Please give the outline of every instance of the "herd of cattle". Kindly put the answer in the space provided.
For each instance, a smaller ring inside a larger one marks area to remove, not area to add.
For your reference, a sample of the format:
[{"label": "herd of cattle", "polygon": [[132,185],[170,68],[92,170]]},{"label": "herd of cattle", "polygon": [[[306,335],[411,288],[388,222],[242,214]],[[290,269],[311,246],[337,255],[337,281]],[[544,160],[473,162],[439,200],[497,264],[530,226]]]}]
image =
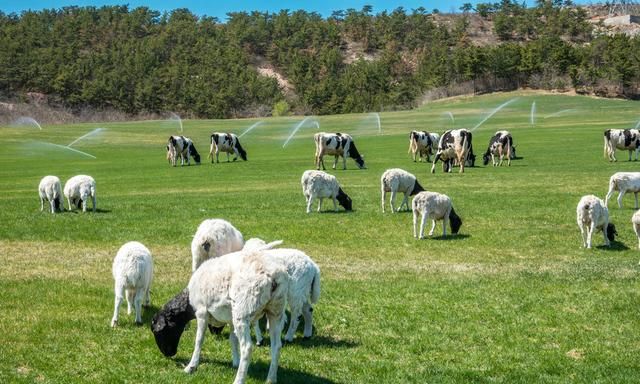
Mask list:
[{"label": "herd of cattle", "polygon": [[[292,341],[300,316],[304,316],[305,338],[312,335],[312,307],[320,296],[320,269],[303,251],[291,249],[275,249],[282,241],[266,243],[260,239],[244,240],[242,234],[229,223],[220,219],[208,219],[199,226],[191,244],[192,273],[188,286],[170,301],[154,316],[151,327],[158,347],[165,356],[174,356],[181,335],[190,319],[197,319],[196,343],[191,360],[184,371],[191,373],[197,368],[206,326],[214,333],[227,323],[231,328],[230,337],[233,365],[238,368],[235,383],[244,383],[251,354],[250,326],[254,327],[258,344],[262,339],[258,321],[261,316],[267,316],[270,330],[271,358],[268,380],[275,383],[281,346],[280,338],[285,322],[285,305],[289,305],[292,319],[285,340]],[[455,212],[451,199],[446,195],[425,190],[413,174],[398,168],[385,170],[381,177],[381,207],[384,214],[387,193],[391,193],[389,204],[392,213],[403,208],[413,210],[413,236],[423,238],[427,218],[433,220],[429,236],[433,235],[437,220],[443,220],[443,236],[447,236],[447,224],[453,234],[458,233],[463,221]],[[342,133],[318,133],[314,135],[316,170],[304,171],[300,184],[306,200],[306,212],[310,214],[313,201],[318,198],[318,212],[324,198],[332,198],[335,211],[339,203],[347,211],[352,210],[352,202],[334,176],[319,170],[324,168],[323,155],[334,156],[333,170],[341,156],[346,170],[346,157],[352,158],[360,169],[365,168],[365,162],[350,135]],[[136,323],[141,323],[141,304],[150,302],[149,291],[153,275],[153,262],[150,251],[141,243],[129,242],[122,246],[114,259],[112,271],[115,282],[115,304],[111,326],[117,326],[119,306],[126,296],[129,314],[134,307]],[[593,195],[584,196],[577,206],[577,221],[582,235],[584,247],[591,248],[593,232],[602,231],[607,247],[617,233],[614,225],[610,223],[607,205],[614,192],[619,191],[618,204],[622,208],[622,198],[626,192],[634,192],[636,213],[632,217],[633,228],[640,242],[640,211],[637,206],[640,189],[640,172],[619,172],[610,177],[609,190],[604,201]],[[443,164],[443,171],[450,172],[457,165],[463,173],[465,166],[474,166],[475,158],[472,145],[472,133],[465,129],[447,131],[440,135],[423,131],[411,131],[409,148],[414,162],[433,159],[431,173],[439,159]],[[79,175],[67,180],[63,192],[70,210],[74,207],[85,209],[90,198],[96,211],[96,182],[91,176]],[[629,150],[629,157],[640,149],[640,130],[607,130],[604,134],[604,155],[611,161],[616,161],[615,149]],[[501,166],[506,158],[508,166],[515,157],[515,147],[509,131],[498,131],[491,138],[482,159],[485,165]],[[181,165],[190,164],[190,158],[200,164],[200,157],[191,139],[183,136],[170,136],[167,145],[167,160],[175,167],[179,157]],[[209,156],[219,162],[219,151],[234,155],[233,162],[239,157],[246,161],[247,155],[236,135],[229,133],[212,133]],[[40,181],[39,192],[42,211],[46,200],[50,203],[51,213],[64,210],[61,182],[56,176],[47,176]],[[403,202],[396,208],[395,199],[398,192],[404,193]],[[414,197],[409,208],[409,196]]]}]

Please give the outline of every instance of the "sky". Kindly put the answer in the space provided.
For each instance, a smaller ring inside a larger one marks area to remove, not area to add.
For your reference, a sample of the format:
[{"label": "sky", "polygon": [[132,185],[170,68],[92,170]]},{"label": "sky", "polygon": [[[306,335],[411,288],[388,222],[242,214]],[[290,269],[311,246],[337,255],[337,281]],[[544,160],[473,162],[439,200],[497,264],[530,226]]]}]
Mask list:
[{"label": "sky", "polygon": [[[301,9],[311,12],[318,12],[324,17],[330,16],[334,10],[345,10],[351,8],[361,10],[364,5],[372,5],[374,14],[386,10],[391,11],[402,6],[408,13],[417,8],[422,7],[429,11],[436,9],[443,13],[458,12],[461,5],[467,3],[492,2],[488,0],[434,0],[430,1],[408,0],[399,1],[385,0],[326,0],[318,1],[314,0],[300,1],[283,0],[279,1],[239,0],[224,1],[214,0],[190,0],[168,1],[146,0],[125,0],[121,1],[99,0],[0,0],[0,11],[7,13],[19,13],[25,10],[38,10],[54,8],[61,8],[65,6],[88,6],[119,5],[128,4],[130,8],[145,6],[153,10],[164,11],[170,11],[177,8],[187,8],[193,13],[200,16],[206,15],[216,17],[222,22],[226,21],[226,14],[230,12],[247,11],[277,12],[282,9],[296,10]],[[574,0],[575,3],[587,4],[590,2],[583,0]],[[528,0],[527,4],[533,5],[536,0]]]}]

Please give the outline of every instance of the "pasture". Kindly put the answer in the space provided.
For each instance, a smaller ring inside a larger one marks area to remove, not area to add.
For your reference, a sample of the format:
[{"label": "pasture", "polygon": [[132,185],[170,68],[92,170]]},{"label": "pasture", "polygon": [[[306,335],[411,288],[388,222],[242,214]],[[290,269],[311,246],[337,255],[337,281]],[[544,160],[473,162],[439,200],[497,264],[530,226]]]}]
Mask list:
[{"label": "pasture", "polygon": [[[300,183],[302,171],[313,168],[315,124],[309,119],[283,149],[283,144],[302,117],[238,120],[184,121],[184,135],[192,138],[203,159],[201,166],[170,167],[164,155],[168,135],[181,134],[174,121],[160,121],[33,127],[0,127],[4,143],[0,158],[0,253],[3,262],[0,271],[0,383],[77,382],[230,383],[234,378],[227,328],[220,337],[207,334],[198,371],[190,376],[181,371],[192,353],[196,322],[184,334],[176,357],[168,360],[158,351],[148,325],[153,314],[188,283],[191,268],[190,243],[198,224],[205,218],[226,218],[246,236],[284,240],[284,246],[301,249],[313,258],[322,269],[322,294],[314,312],[315,336],[302,341],[301,327],[294,343],[283,346],[278,376],[281,383],[566,383],[637,383],[640,379],[640,295],[637,240],[631,226],[633,194],[625,196],[623,210],[610,202],[610,218],[620,234],[610,249],[604,248],[601,234],[594,235],[594,250],[582,249],[575,208],[581,196],[592,193],[604,199],[610,175],[617,171],[640,171],[639,162],[627,162],[627,152],[617,151],[618,163],[610,163],[603,158],[603,131],[608,128],[633,128],[640,117],[639,102],[529,93],[511,93],[438,101],[412,111],[380,113],[381,133],[373,114],[313,117],[323,131],[351,133],[369,169],[361,170],[348,158],[346,171],[329,169],[353,200],[354,212],[333,213],[331,201],[325,201],[323,213],[306,214]],[[381,214],[379,175],[392,166],[414,173],[425,189],[448,194],[464,222],[458,236],[441,239],[441,223],[436,228],[436,236],[419,241],[413,238],[411,213]],[[145,309],[142,328],[121,308],[119,327],[110,328],[114,297],[111,266],[118,247],[130,240],[140,241],[153,252],[155,268],[151,292],[152,307]],[[428,164],[412,162],[407,152],[409,131],[416,129],[440,132],[452,128],[472,128],[489,116],[472,134],[477,167],[444,175],[439,163],[433,175]],[[97,180],[97,213],[41,213],[36,186],[49,173],[65,181],[75,174],[89,174]],[[262,119],[261,124],[241,138],[249,160],[210,164],[206,158],[212,131],[240,133]],[[493,133],[501,128],[512,131],[519,158],[509,167],[483,167],[480,160]],[[265,382],[269,362],[268,347],[254,348],[248,382]],[[96,159],[44,143],[65,145],[99,127],[105,128],[72,146]]]}]

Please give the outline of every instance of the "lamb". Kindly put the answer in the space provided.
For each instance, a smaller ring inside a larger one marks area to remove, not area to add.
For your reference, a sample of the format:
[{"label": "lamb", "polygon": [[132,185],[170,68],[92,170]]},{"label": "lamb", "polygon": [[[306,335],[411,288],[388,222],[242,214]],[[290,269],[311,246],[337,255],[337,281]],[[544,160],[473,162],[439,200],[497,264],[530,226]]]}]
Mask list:
[{"label": "lamb", "polygon": [[50,204],[51,212],[52,214],[58,211],[64,211],[63,200],[63,195],[62,190],[61,183],[59,178],[55,176],[45,176],[40,182],[38,187],[41,204],[41,211],[45,210],[44,209],[44,203],[46,199]]},{"label": "lamb", "polygon": [[67,199],[69,210],[72,210],[75,205],[78,209],[82,207],[83,212],[86,212],[88,198],[91,197],[93,205],[93,212],[96,212],[96,182],[91,176],[83,175],[77,175],[68,180],[65,184],[64,189],[64,194]]},{"label": "lamb", "polygon": [[146,306],[150,306],[150,288],[153,277],[153,261],[151,253],[143,244],[135,241],[131,241],[123,245],[118,251],[113,263],[112,272],[115,282],[115,306],[111,326],[116,328],[118,321],[118,314],[125,290],[126,295],[128,314],[131,314],[132,304],[135,308],[135,321],[137,325],[142,325],[141,308],[143,298]]},{"label": "lamb", "polygon": [[390,201],[391,212],[394,213],[395,199],[397,192],[403,192],[404,196],[403,200],[398,209],[398,211],[402,209],[403,205],[408,211],[408,196],[413,196],[425,190],[419,183],[414,175],[408,172],[398,168],[385,170],[381,177],[381,191],[382,197],[381,202],[383,214],[385,211],[385,200],[387,192],[391,192]]},{"label": "lamb", "polygon": [[[312,305],[318,302],[321,290],[320,283],[320,270],[316,263],[303,252],[295,249],[277,249],[266,252],[273,257],[285,266],[290,278],[289,288],[287,298],[291,316],[291,321],[285,337],[285,341],[292,342],[299,323],[299,319],[301,315],[304,317],[304,337],[309,339],[312,335],[313,329]],[[262,345],[262,335],[257,318],[254,323],[254,328],[256,335],[256,345]],[[262,250],[275,243],[279,244],[282,241],[276,241],[262,246]]]},{"label": "lamb", "polygon": [[639,249],[640,247],[640,210],[637,210],[632,217],[632,222],[634,231],[639,241]]},{"label": "lamb", "polygon": [[635,209],[638,209],[638,192],[640,192],[640,172],[617,172],[610,177],[608,193],[605,198],[605,207],[608,207],[608,202],[614,191],[619,191],[619,195],[617,200],[619,208],[622,208],[622,198],[626,192],[633,192],[635,197]]},{"label": "lamb", "polygon": [[318,211],[321,212],[322,202],[323,198],[333,198],[334,210],[338,212],[337,202],[348,211],[352,211],[352,200],[341,188],[334,176],[322,171],[312,170],[307,170],[302,174],[301,182],[303,193],[306,199],[307,205],[306,213],[310,213],[312,203],[315,198],[319,198]]},{"label": "lamb", "polygon": [[277,371],[281,345],[280,335],[282,331],[284,311],[289,283],[289,277],[287,271],[282,264],[269,255],[269,251],[241,251],[205,261],[192,275],[188,287],[166,304],[153,318],[151,327],[157,345],[165,356],[173,356],[177,351],[178,343],[186,325],[192,319],[197,319],[195,346],[191,359],[184,371],[190,373],[195,371],[199,363],[199,357],[208,322],[215,326],[231,325],[230,340],[233,366],[238,368],[234,383],[240,384],[245,382],[252,351],[250,325],[257,318],[266,315],[270,324],[271,361],[267,381],[273,383],[277,382]]},{"label": "lamb", "polygon": [[[450,223],[452,233],[457,234],[462,224],[462,220],[456,213],[452,205],[451,199],[446,195],[434,192],[424,191],[417,194],[413,200],[412,204],[413,214],[413,231],[414,237],[424,239],[424,226],[427,218],[432,218],[432,226],[428,236],[432,236],[436,225],[436,220],[443,219],[443,237],[446,236],[446,231],[447,223]],[[422,214],[419,237],[417,231],[417,226],[418,214]]]},{"label": "lamb", "polygon": [[242,234],[230,223],[221,219],[209,219],[203,221],[199,226],[195,234],[191,244],[192,262],[192,272],[195,272],[198,267],[207,259],[218,257],[225,254],[241,250],[244,245],[244,240]]},{"label": "lamb", "polygon": [[609,222],[609,217],[608,210],[604,202],[594,195],[587,195],[582,197],[577,206],[577,223],[580,229],[584,247],[590,249],[592,244],[592,236],[595,231],[602,231],[604,237],[605,245],[610,247],[610,241],[614,241],[617,232],[614,225]]}]

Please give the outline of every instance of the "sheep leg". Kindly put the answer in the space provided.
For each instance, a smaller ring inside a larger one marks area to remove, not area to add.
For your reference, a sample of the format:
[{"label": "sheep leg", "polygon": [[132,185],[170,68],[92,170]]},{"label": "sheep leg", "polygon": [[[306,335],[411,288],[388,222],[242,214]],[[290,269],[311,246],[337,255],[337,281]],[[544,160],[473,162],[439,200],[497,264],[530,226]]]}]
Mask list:
[{"label": "sheep leg", "polygon": [[398,211],[401,211],[403,206],[404,206],[407,211],[408,209],[408,196],[407,192],[404,192],[404,197],[402,202],[399,208],[398,207]]},{"label": "sheep leg", "polygon": [[589,248],[590,250],[592,243],[592,236],[595,230],[595,221],[592,221],[588,229],[587,238],[587,248]]},{"label": "sheep leg", "polygon": [[268,319],[270,324],[270,339],[271,343],[270,347],[271,351],[271,360],[268,374],[267,379],[267,383],[277,383],[277,373],[278,365],[282,343],[280,337],[283,327],[283,322],[282,316],[268,315]]},{"label": "sheep leg", "polygon": [[391,212],[394,213],[396,212],[395,208],[395,204],[396,192],[397,191],[393,190],[391,192],[390,202]]},{"label": "sheep leg", "polygon": [[44,200],[41,196],[40,200],[41,202],[41,211],[45,210],[44,209]]},{"label": "sheep leg", "polygon": [[413,234],[414,238],[416,238],[418,237],[417,232],[417,223],[418,211],[416,207],[413,211]]},{"label": "sheep leg", "polygon": [[123,299],[124,289],[124,285],[119,283],[117,280],[115,283],[115,300],[114,311],[112,319],[111,324],[112,327],[116,327],[118,322],[118,316],[119,308],[121,304]]},{"label": "sheep leg", "polygon": [[605,207],[608,207],[608,202],[609,200],[612,196],[614,192],[614,190],[611,186],[605,198]]},{"label": "sheep leg", "polygon": [[633,228],[635,233],[638,238],[639,243],[638,246],[639,250],[640,248],[640,224],[633,224]]},{"label": "sheep leg", "polygon": [[126,289],[127,312],[128,315],[130,315],[132,311],[133,307],[134,299],[134,291],[130,289]]},{"label": "sheep leg", "polygon": [[135,293],[134,303],[135,311],[135,320],[136,324],[141,325],[143,324],[141,315],[142,311],[142,302],[145,295],[145,290],[141,289],[137,289]]},{"label": "sheep leg", "polygon": [[231,344],[232,358],[232,366],[236,369],[239,365],[240,359],[239,346],[239,342],[234,330],[233,324],[231,324],[231,330],[229,338],[230,346]]},{"label": "sheep leg", "polygon": [[386,193],[383,186],[381,189],[381,199],[382,213],[385,213],[385,203]]},{"label": "sheep leg", "polygon": [[583,223],[579,223],[579,225],[581,233],[582,241],[584,249],[585,248],[587,248],[587,237],[585,232],[584,225]]},{"label": "sheep leg", "polygon": [[304,331],[303,335],[306,339],[307,338],[311,337],[313,333],[313,309],[311,305],[307,302],[306,301],[303,305],[302,309],[302,313],[304,320]]},{"label": "sheep leg", "polygon": [[199,309],[196,313],[197,325],[197,329],[195,341],[195,345],[191,360],[187,366],[183,371],[187,373],[192,373],[196,370],[199,363],[199,359],[203,342],[204,340],[207,323],[208,313],[206,309]]},{"label": "sheep leg", "polygon": [[319,212],[321,212],[323,199],[322,197],[319,197],[318,209],[316,210]]},{"label": "sheep leg", "polygon": [[428,216],[428,212],[426,211],[425,210],[422,214],[420,228],[420,233],[419,238],[422,239],[424,238],[424,227]]},{"label": "sheep leg", "polygon": [[67,197],[68,204],[69,210],[70,211],[72,211],[74,206],[71,203],[71,201],[69,197]]},{"label": "sheep leg", "polygon": [[288,304],[290,304],[291,316],[291,320],[287,332],[285,336],[285,341],[292,342],[299,324],[300,318],[302,311],[302,303],[298,302],[292,302]]},{"label": "sheep leg", "polygon": [[[446,231],[449,220],[449,216],[447,215],[445,215],[443,219],[443,237],[446,237]],[[434,228],[435,226],[435,219],[434,221]]]},{"label": "sheep leg", "polygon": [[[55,213],[55,199],[48,201],[50,202],[51,212],[52,214]],[[637,192],[636,194],[636,203],[637,201]],[[637,207],[637,202],[636,205]]]},{"label": "sheep leg", "polygon": [[610,245],[610,242],[608,236],[607,237],[607,232],[608,222],[605,222],[605,225],[604,223],[602,231],[604,238],[604,242],[607,247],[611,246]]},{"label": "sheep leg", "polygon": [[[242,320],[240,321],[234,321],[234,332],[238,340],[240,349],[240,359],[236,376],[233,384],[244,384],[250,362],[252,351],[252,345],[249,325],[248,320]],[[275,324],[270,324],[271,343],[273,346],[274,340],[274,336],[272,332],[273,328],[279,328],[272,326]],[[275,338],[279,339],[279,335]]]},{"label": "sheep leg", "polygon": [[311,208],[312,204],[314,198],[312,194],[308,199],[307,202],[307,206],[306,213],[310,213],[311,212]]},{"label": "sheep leg", "polygon": [[622,208],[622,199],[626,191],[624,189],[619,192],[619,195],[617,200],[619,208]]},{"label": "sheep leg", "polygon": [[256,339],[256,345],[261,346],[262,344],[263,338],[259,322],[261,318],[257,318],[259,319],[254,320],[253,325],[254,330]]}]

